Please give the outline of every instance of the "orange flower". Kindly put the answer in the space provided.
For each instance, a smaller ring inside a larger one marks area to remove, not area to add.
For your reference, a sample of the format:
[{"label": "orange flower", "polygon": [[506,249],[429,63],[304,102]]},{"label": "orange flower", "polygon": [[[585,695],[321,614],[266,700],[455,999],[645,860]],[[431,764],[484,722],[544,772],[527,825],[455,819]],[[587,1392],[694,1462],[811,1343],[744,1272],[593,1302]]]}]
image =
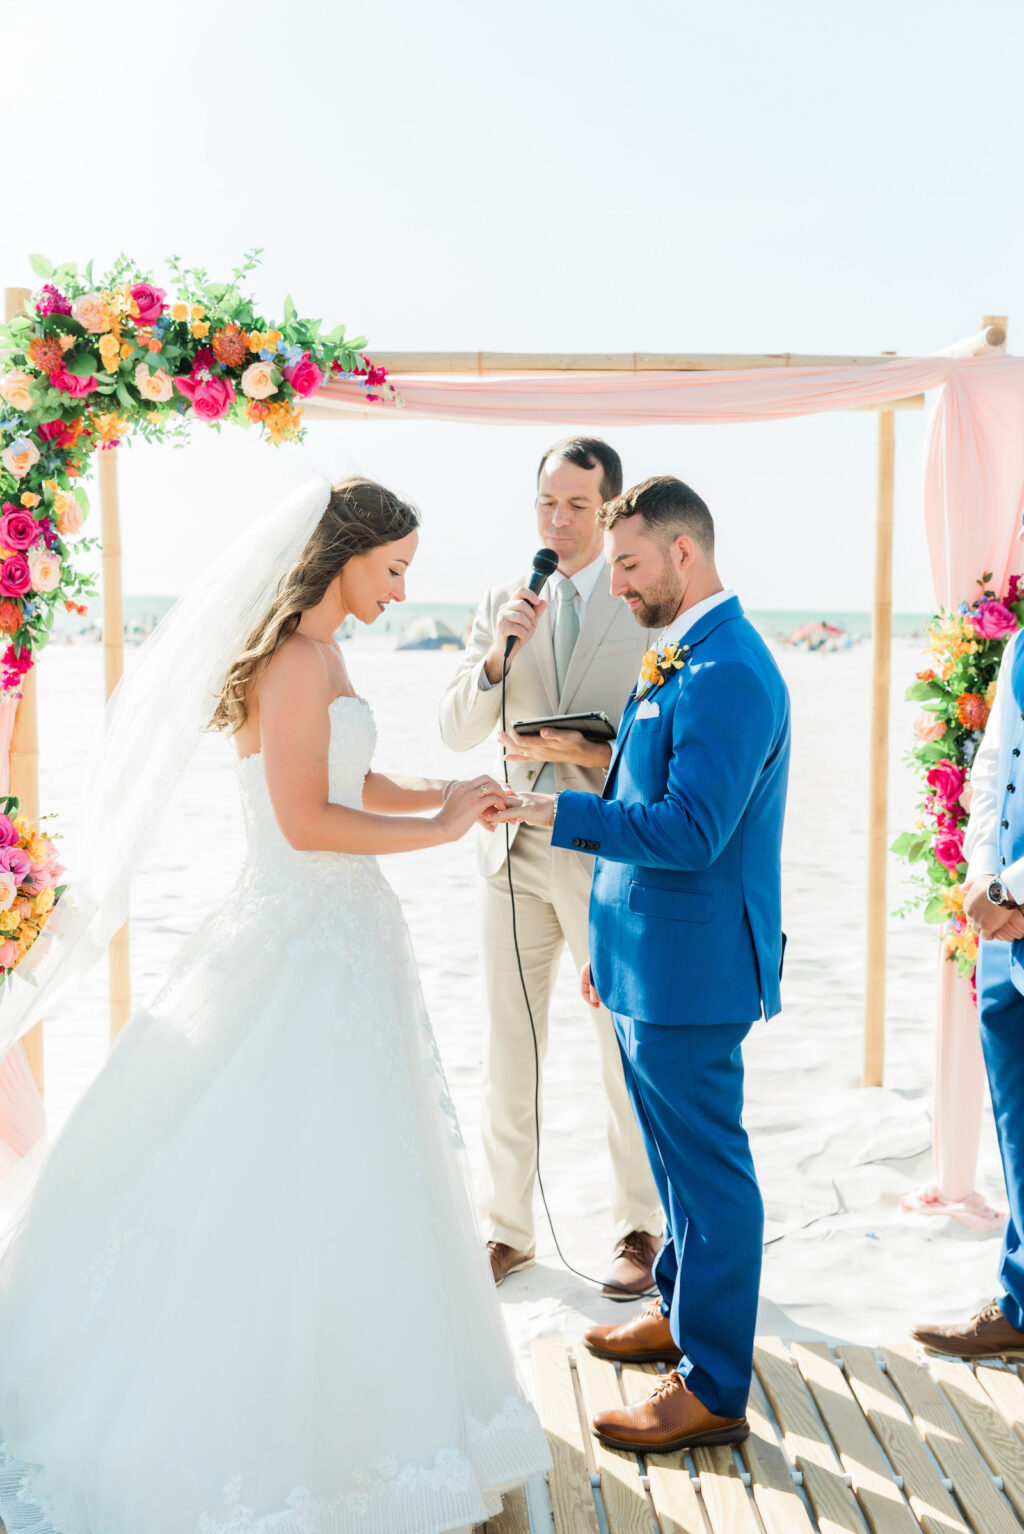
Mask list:
[{"label": "orange flower", "polygon": [[127,432],[129,424],[127,418],[114,411],[108,412],[95,412],[91,419],[92,426],[102,442],[106,443],[120,439]]},{"label": "orange flower", "polygon": [[957,719],[963,727],[972,731],[984,730],[990,711],[983,696],[977,693],[965,692],[959,696],[956,707]]},{"label": "orange flower", "polygon": [[16,632],[21,625],[21,616],[19,610],[12,601],[6,599],[0,602],[0,632],[12,634]]},{"label": "orange flower", "polygon": [[122,359],[126,359],[131,356],[134,347],[128,342],[123,342],[120,347],[120,355]]},{"label": "orange flower", "polygon": [[201,305],[193,304],[190,311],[192,320],[200,320],[204,318],[205,314],[205,310]]},{"label": "orange flower", "polygon": [[231,323],[215,333],[212,339],[212,349],[217,360],[229,367],[239,366],[245,361],[247,354],[247,341],[240,327],[236,323]]},{"label": "orange flower", "polygon": [[147,344],[148,350],[152,353],[158,353],[162,351],[162,345],[161,341],[154,337],[153,337],[148,340]]},{"label": "orange flower", "polygon": [[30,343],[27,355],[34,366],[44,373],[49,374],[62,365],[63,357],[63,352],[58,342],[37,337]]},{"label": "orange flower", "polygon": [[20,496],[21,505],[28,509],[33,509],[39,505],[41,497],[33,492],[27,491]]},{"label": "orange flower", "polygon": [[657,651],[652,649],[644,654],[641,670],[641,678],[650,687],[656,687],[662,685],[665,679],[659,667]]},{"label": "orange flower", "polygon": [[934,679],[935,673],[933,669],[928,669],[916,673],[916,679],[923,681],[930,681]]},{"label": "orange flower", "polygon": [[191,324],[191,333],[196,338],[203,338],[208,334],[210,327],[209,323],[205,321],[199,321]]},{"label": "orange flower", "polygon": [[173,320],[177,322],[181,322],[188,319],[188,304],[181,302],[172,305],[170,313]]},{"label": "orange flower", "polygon": [[66,352],[74,346],[75,342],[75,336],[66,334],[60,336],[58,340],[61,350]]},{"label": "orange flower", "polygon": [[271,414],[273,407],[267,400],[250,400],[247,406],[246,413],[249,420],[254,423],[259,423],[265,419]]}]

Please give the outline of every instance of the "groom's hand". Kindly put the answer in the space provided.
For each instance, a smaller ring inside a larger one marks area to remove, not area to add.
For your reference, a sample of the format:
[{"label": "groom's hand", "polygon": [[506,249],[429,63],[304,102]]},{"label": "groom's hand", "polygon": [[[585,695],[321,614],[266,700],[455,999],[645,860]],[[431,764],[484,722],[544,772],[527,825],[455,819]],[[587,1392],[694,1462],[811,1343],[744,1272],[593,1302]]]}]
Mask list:
[{"label": "groom's hand", "polygon": [[611,759],[611,747],[607,742],[591,742],[580,731],[558,728],[544,728],[537,737],[520,735],[513,730],[498,732],[498,740],[508,761],[562,762],[585,767],[608,767]]},{"label": "groom's hand", "polygon": [[996,905],[989,901],[987,893],[991,877],[974,879],[965,890],[964,912],[969,925],[982,938],[988,940],[996,938],[1007,924],[1010,909]]},{"label": "groom's hand", "polygon": [[541,828],[549,829],[553,826],[554,816],[554,796],[544,794],[520,793],[510,797],[505,807],[491,816],[494,824],[509,822],[525,823]]},{"label": "groom's hand", "polygon": [[596,1009],[601,1006],[601,1001],[591,979],[591,966],[589,960],[582,968],[580,976],[580,988],[582,999],[590,1006]]}]

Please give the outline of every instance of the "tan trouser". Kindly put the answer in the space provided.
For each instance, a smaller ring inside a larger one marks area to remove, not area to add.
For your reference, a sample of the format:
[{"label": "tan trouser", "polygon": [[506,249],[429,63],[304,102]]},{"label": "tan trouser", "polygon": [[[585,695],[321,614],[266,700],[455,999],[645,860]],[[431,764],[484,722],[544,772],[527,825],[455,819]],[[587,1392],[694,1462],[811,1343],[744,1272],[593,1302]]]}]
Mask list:
[{"label": "tan trouser", "polygon": [[[534,1120],[534,1062],[529,1023],[516,961],[506,868],[482,881],[482,945],[489,1024],[485,1062],[482,1128],[486,1170],[480,1206],[486,1237],[525,1251],[534,1246],[533,1192],[537,1169]],[[547,1047],[549,1000],[563,946],[566,941],[578,970],[587,961],[590,872],[571,851],[551,847],[549,833],[523,826],[516,835],[511,854],[518,942],[542,1061]],[[663,1217],[642,1138],[627,1095],[619,1050],[610,1014],[603,1008],[593,1012],[608,1106],[608,1139],[612,1171],[612,1209],[616,1240],[636,1229],[661,1234]]]}]

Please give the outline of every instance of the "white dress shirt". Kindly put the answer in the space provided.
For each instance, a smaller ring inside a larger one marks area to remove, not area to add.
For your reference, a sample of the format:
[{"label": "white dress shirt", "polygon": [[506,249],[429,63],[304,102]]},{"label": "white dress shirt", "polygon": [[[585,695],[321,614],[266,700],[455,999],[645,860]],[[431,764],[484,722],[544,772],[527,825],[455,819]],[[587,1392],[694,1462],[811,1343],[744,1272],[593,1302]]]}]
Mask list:
[{"label": "white dress shirt", "polygon": [[970,781],[973,791],[969,820],[965,837],[965,852],[968,858],[967,883],[979,878],[1001,878],[1015,901],[1024,902],[1024,858],[1001,870],[999,863],[998,842],[1001,796],[999,765],[1001,740],[1006,724],[1006,710],[1012,706],[1012,688],[1010,677],[1019,632],[1007,641],[1001,660],[996,695],[982,740],[971,767]]},{"label": "white dress shirt", "polygon": [[[596,587],[598,579],[606,565],[603,553],[594,560],[568,578],[557,570],[548,578],[547,584],[549,589],[548,598],[552,608],[551,634],[553,647],[558,584],[564,579],[569,578],[577,590],[573,603],[581,630],[587,605]],[[479,679],[480,691],[488,691],[501,683],[490,683],[485,670],[481,668]]]},{"label": "white dress shirt", "polygon": [[734,597],[736,593],[731,589],[727,588],[706,598],[680,613],[669,626],[664,629],[659,637],[656,649],[662,652],[666,645],[672,643],[679,643],[698,621],[720,604]]}]

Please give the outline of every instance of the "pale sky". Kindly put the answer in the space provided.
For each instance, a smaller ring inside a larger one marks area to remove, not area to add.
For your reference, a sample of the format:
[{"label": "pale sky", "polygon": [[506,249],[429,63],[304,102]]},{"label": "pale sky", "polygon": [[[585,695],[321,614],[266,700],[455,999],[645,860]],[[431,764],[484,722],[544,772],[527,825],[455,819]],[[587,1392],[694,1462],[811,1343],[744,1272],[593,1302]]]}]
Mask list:
[{"label": "pale sky", "polygon": [[[631,351],[931,352],[977,330],[981,314],[1010,314],[1010,350],[1024,334],[1024,206],[1021,199],[1023,6],[1008,0],[858,0],[858,4],[749,0],[520,0],[506,7],[469,0],[269,0],[14,5],[0,7],[2,194],[0,276],[4,285],[32,285],[28,252],[105,265],[124,248],[160,279],[169,253],[225,276],[246,246],[266,247],[253,287],[271,320],[290,291],[302,311],[367,335],[370,348]],[[409,596],[474,602],[484,587],[518,572],[537,544],[531,499],[537,458],[560,429],[440,426],[404,421],[311,426],[306,445],[277,450],[230,426],[219,435],[197,426],[187,450],[134,448],[121,454],[125,590],[176,593],[209,551],[307,472],[369,472],[415,499],[426,520]],[[609,430],[631,483],[657,471],[678,474],[704,495],[717,519],[721,573],[752,608],[864,609],[871,602],[876,418],[860,413],[753,427]],[[921,522],[919,482],[925,416],[898,415],[896,608],[927,611],[933,600]]]}]

